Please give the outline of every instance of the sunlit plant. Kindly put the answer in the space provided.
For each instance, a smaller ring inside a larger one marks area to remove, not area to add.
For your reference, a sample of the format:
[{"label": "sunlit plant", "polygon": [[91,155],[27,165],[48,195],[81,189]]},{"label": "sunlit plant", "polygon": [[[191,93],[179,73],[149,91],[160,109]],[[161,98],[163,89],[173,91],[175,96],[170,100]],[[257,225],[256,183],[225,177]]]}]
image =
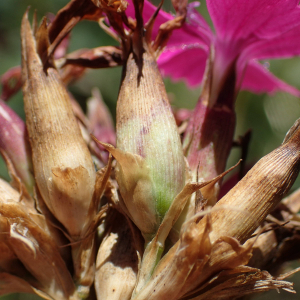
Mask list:
[{"label": "sunlit plant", "polygon": [[[280,146],[262,158],[221,198],[222,178],[239,164],[226,171],[225,167],[232,146],[235,127],[235,101],[240,89],[271,93],[280,90],[299,96],[300,92],[274,76],[259,63],[260,59],[293,57],[300,54],[300,13],[297,1],[207,0],[207,7],[215,28],[215,34],[196,9],[197,4],[178,0],[172,0],[175,14],[170,14],[144,0],[125,1],[85,0],[72,0],[50,20],[43,18],[39,25],[34,15],[32,24],[26,11],[21,24],[22,65],[7,71],[2,77],[2,92],[0,101],[0,150],[12,181],[0,180],[0,295],[19,292],[36,294],[45,299],[123,299],[142,300],[233,299],[272,289],[294,292],[292,283],[284,280],[298,270],[278,275],[282,263],[299,257],[299,189],[285,198],[297,177],[300,169],[300,121],[296,120]],[[93,90],[85,115],[68,88],[69,83],[80,79],[88,68],[108,68],[122,65],[122,75],[116,110],[116,129],[98,90]],[[68,53],[67,48],[71,30],[84,18],[93,21],[119,42],[119,46],[108,46]],[[202,83],[202,90],[195,108],[182,119],[171,107],[161,73],[176,80],[183,79],[191,86]],[[6,103],[22,87],[26,122],[22,121]]]}]

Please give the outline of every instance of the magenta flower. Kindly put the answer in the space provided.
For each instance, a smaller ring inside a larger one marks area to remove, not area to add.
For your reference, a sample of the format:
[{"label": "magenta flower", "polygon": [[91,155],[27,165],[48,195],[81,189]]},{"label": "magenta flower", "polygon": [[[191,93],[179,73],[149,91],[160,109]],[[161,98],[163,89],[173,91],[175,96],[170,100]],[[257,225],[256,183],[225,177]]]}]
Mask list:
[{"label": "magenta flower", "polygon": [[[163,73],[170,76],[175,80],[184,79],[191,87],[201,83],[211,44],[215,50],[214,75],[213,90],[217,90],[224,80],[230,68],[234,67],[237,77],[236,86],[257,93],[265,92],[270,93],[280,90],[299,96],[299,91],[276,77],[262,64],[258,60],[281,58],[289,58],[300,54],[300,8],[297,0],[226,0],[218,1],[207,0],[207,6],[215,28],[215,33],[212,32],[208,25],[195,8],[199,4],[195,2],[189,5],[186,23],[182,28],[174,32],[158,62]],[[160,15],[165,16],[166,12]]]}]

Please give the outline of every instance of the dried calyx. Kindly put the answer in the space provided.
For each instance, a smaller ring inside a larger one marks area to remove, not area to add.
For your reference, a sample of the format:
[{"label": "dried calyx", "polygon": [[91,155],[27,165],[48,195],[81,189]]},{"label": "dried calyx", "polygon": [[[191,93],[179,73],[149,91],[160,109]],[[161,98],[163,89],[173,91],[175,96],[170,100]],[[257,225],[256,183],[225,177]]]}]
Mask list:
[{"label": "dried calyx", "polygon": [[75,279],[79,285],[88,287],[93,283],[94,269],[94,233],[100,196],[106,181],[101,176],[97,176],[91,155],[81,133],[76,120],[68,93],[57,71],[52,63],[51,55],[47,60],[49,50],[48,27],[44,20],[34,34],[31,29],[26,13],[22,22],[21,36],[22,40],[22,71],[24,103],[27,127],[32,151],[32,158],[36,184],[36,194],[38,198],[40,208],[47,217],[48,221],[57,225],[68,238],[72,246],[72,251],[75,274]]}]

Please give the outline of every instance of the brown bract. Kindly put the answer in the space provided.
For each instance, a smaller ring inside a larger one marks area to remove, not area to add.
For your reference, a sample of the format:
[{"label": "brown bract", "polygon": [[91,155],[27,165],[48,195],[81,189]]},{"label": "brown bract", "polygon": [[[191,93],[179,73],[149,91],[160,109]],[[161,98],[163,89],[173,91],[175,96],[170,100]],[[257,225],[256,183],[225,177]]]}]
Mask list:
[{"label": "brown bract", "polygon": [[107,227],[103,241],[100,246],[98,252],[96,265],[95,284],[97,299],[112,299],[117,300],[122,299],[126,300],[130,299],[135,285],[138,271],[139,256],[142,255],[143,247],[143,240],[137,228],[133,225],[131,221],[115,210],[112,210],[106,221]]},{"label": "brown bract", "polygon": [[[1,241],[0,243],[1,255],[0,263],[1,267],[1,295],[10,291],[29,292],[44,295],[47,300],[47,295],[56,299],[71,299],[73,294],[75,298],[75,286],[65,263],[60,254],[59,249],[53,236],[46,223],[44,216],[40,215],[34,208],[23,202],[20,194],[9,186],[8,184],[1,180],[0,183],[0,221]],[[5,273],[8,272],[16,276]]]}]

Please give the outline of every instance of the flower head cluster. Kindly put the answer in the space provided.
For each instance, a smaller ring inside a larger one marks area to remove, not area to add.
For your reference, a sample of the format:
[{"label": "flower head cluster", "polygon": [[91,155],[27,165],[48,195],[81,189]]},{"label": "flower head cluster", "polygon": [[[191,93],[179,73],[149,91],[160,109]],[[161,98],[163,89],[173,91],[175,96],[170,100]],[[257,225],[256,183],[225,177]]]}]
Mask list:
[{"label": "flower head cluster", "polygon": [[[299,191],[286,198],[273,216],[267,217],[288,192],[296,179],[300,169],[300,120],[296,121],[279,147],[258,161],[242,180],[217,202],[221,180],[232,168],[224,172],[226,162],[232,143],[235,124],[234,102],[240,79],[246,88],[250,73],[264,74],[264,87],[255,91],[282,89],[295,93],[299,93],[265,72],[254,59],[299,54],[300,48],[295,41],[293,54],[283,44],[277,45],[279,37],[289,39],[298,29],[298,7],[295,2],[279,0],[269,7],[266,2],[229,1],[207,2],[216,30],[216,36],[196,11],[195,4],[187,5],[187,1],[173,0],[175,17],[142,0],[134,0],[128,4],[125,0],[71,0],[49,23],[45,17],[38,27],[36,18],[30,25],[27,11],[24,15],[21,26],[22,65],[7,72],[2,78],[3,91],[0,103],[0,151],[6,163],[11,179],[10,183],[0,179],[0,295],[16,292],[36,294],[45,299],[130,299],[134,300],[195,299],[232,299],[257,292],[281,288],[293,292],[292,284],[283,280],[293,272],[276,277],[263,269],[273,261],[273,269],[289,258],[290,245],[299,248]],[[116,131],[109,112],[97,90],[93,90],[85,115],[67,85],[83,76],[87,68],[106,68],[122,65],[122,76],[116,108]],[[185,75],[192,84],[200,81],[205,67],[205,78],[199,101],[180,135],[158,66],[176,79]],[[70,30],[83,19],[93,20],[119,41],[120,46],[107,46],[66,53]],[[26,123],[5,103],[22,86]],[[285,15],[280,16],[279,8],[284,2],[294,24],[287,23]],[[280,237],[275,242],[276,226],[281,228]],[[272,19],[264,14],[266,7],[272,14]],[[257,13],[256,21],[253,25],[249,19]],[[266,90],[268,80],[273,86]]]}]

